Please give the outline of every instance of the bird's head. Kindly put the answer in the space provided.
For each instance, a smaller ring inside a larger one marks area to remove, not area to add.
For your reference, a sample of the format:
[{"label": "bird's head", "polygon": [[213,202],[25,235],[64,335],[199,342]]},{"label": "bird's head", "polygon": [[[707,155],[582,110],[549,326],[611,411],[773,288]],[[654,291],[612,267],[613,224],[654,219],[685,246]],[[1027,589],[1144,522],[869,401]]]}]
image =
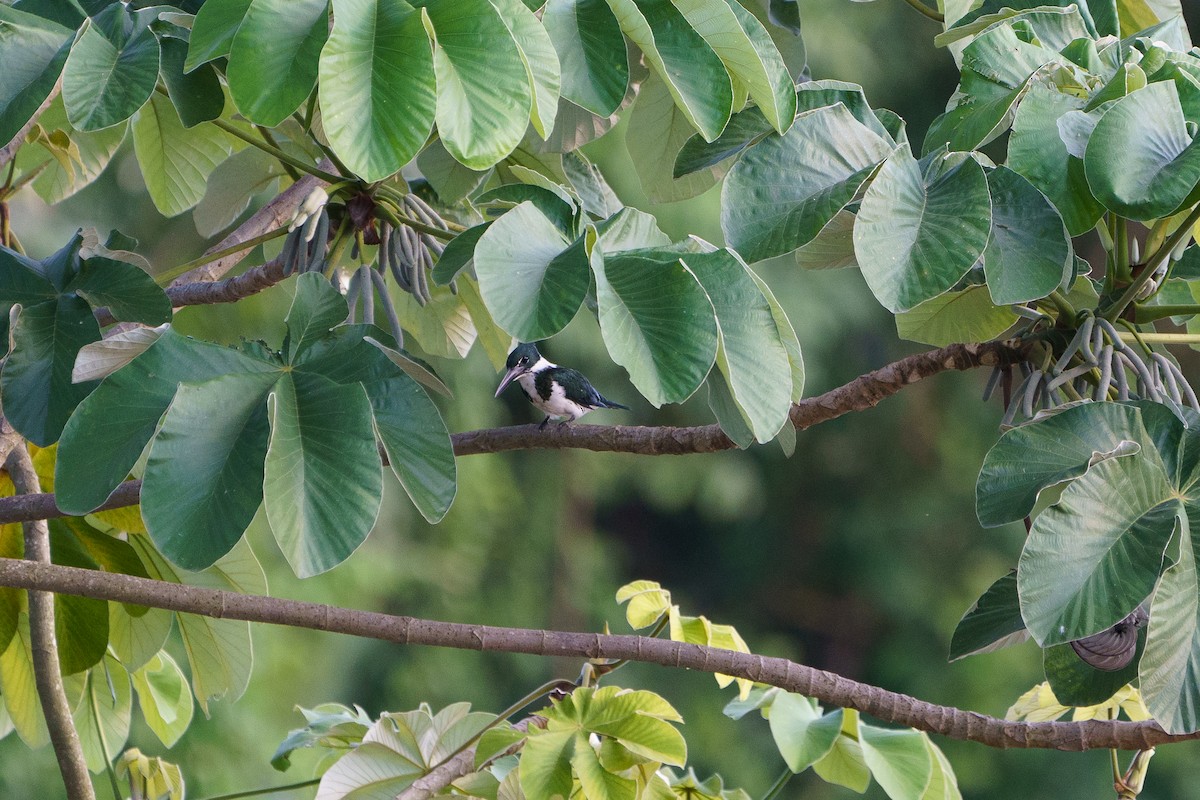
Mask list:
[{"label": "bird's head", "polygon": [[534,365],[541,359],[541,354],[533,343],[519,343],[510,353],[506,362],[507,371],[495,393],[496,397],[514,380],[520,376],[531,371]]}]

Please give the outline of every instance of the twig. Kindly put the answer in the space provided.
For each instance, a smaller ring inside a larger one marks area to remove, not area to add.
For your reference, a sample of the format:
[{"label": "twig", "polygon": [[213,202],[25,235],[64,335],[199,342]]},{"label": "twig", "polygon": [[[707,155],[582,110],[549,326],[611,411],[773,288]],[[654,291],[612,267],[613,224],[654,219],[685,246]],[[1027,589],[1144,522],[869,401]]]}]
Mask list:
[{"label": "twig", "polygon": [[927,6],[920,0],[905,0],[909,5],[929,19],[939,22],[944,22],[945,19],[943,14]]},{"label": "twig", "polygon": [[1048,748],[1073,752],[1101,748],[1140,750],[1163,744],[1199,739],[1200,732],[1170,735],[1153,721],[1018,722],[926,702],[784,659],[648,637],[499,627],[446,622],[342,608],[329,605],[205,588],[114,573],[12,559],[0,559],[0,585],[64,593],[206,616],[327,631],[402,644],[583,659],[622,659],[743,678],[815,698],[826,705],[856,709],[880,720],[998,748]]},{"label": "twig", "polygon": [[[42,709],[69,800],[94,800],[94,791],[61,677],[61,669],[54,629],[54,596],[51,592],[30,590],[28,594],[30,637],[35,681]],[[5,464],[17,494],[39,493],[39,481],[28,451],[19,440],[8,455]],[[29,563],[50,565],[49,526],[45,520],[28,521],[23,524],[25,556]]]}]

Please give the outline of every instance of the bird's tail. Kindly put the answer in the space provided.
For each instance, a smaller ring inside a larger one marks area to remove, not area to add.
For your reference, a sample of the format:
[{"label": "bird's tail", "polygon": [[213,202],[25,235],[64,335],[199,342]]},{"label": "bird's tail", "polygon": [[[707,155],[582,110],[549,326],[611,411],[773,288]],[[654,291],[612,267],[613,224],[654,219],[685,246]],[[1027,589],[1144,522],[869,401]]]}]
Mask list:
[{"label": "bird's tail", "polygon": [[598,396],[601,407],[612,409],[618,409],[629,410],[630,407],[607,399],[602,396]]}]

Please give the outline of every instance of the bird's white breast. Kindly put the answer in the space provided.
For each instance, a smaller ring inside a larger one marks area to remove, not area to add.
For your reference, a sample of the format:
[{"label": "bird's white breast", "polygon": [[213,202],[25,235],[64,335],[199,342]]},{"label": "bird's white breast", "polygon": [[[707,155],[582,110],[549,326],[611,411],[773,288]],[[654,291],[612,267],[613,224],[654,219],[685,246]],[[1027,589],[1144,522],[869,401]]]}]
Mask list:
[{"label": "bird's white breast", "polygon": [[544,400],[539,396],[535,383],[535,373],[530,372],[516,378],[526,393],[532,400],[533,404],[547,414],[556,417],[568,417],[575,421],[591,409],[568,399],[562,386],[557,384],[552,384],[550,397]]}]

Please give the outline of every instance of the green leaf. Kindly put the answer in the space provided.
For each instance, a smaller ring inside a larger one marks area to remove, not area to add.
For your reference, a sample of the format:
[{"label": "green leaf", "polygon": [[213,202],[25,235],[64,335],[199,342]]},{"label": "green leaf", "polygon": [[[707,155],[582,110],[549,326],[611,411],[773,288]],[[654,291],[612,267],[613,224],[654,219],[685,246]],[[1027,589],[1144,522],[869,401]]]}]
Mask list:
[{"label": "green leaf", "polygon": [[285,556],[298,576],[305,577],[321,573],[344,561],[366,539],[378,514],[382,491],[382,475],[376,446],[369,398],[361,386],[339,385],[318,375],[295,373],[284,375],[272,389],[268,401],[271,424],[270,445],[265,459],[264,502],[268,521]]},{"label": "green leaf", "polygon": [[82,297],[95,309],[107,307],[117,320],[139,322],[149,325],[157,325],[170,321],[172,314],[171,302],[162,288],[157,285],[152,277],[134,264],[103,257],[96,256],[84,260],[79,274],[68,287]]},{"label": "green leaf", "polygon": [[44,18],[0,5],[0,73],[6,77],[0,87],[0,141],[8,143],[35,114],[42,103],[50,94],[62,71],[74,38],[73,31]]},{"label": "green leaf", "polygon": [[441,202],[448,204],[456,203],[465,198],[477,189],[491,174],[491,169],[481,171],[471,170],[448,153],[439,138],[428,144],[417,156],[416,164],[421,173],[427,180]]},{"label": "green leaf", "polygon": [[561,68],[562,96],[598,116],[607,117],[616,111],[625,95],[629,80],[629,67],[620,26],[605,0],[549,0],[543,12],[542,22],[556,49]]},{"label": "green leaf", "polygon": [[329,0],[253,0],[231,42],[227,75],[231,96],[239,111],[252,122],[269,127],[277,126],[307,99],[316,84],[319,56],[329,34]]},{"label": "green leaf", "polygon": [[994,305],[987,286],[975,285],[960,291],[951,291],[925,301],[910,310],[896,315],[897,334],[903,339],[939,346],[960,342],[987,341],[1001,334],[1017,321],[1017,315],[1008,307]]},{"label": "green leaf", "polygon": [[188,53],[184,68],[188,72],[195,70],[199,65],[228,55],[235,35],[254,0],[207,0],[197,12],[194,20],[190,37]]},{"label": "green leaf", "polygon": [[482,296],[496,322],[508,333],[523,341],[535,341],[547,338],[561,331],[576,314],[587,292],[591,278],[583,237],[572,244],[565,234],[528,199],[498,219],[479,238],[475,249],[474,262]]},{"label": "green leaf", "polygon": [[22,610],[19,617],[17,630],[5,651],[0,654],[0,693],[12,724],[23,742],[30,747],[39,747],[49,742],[49,736],[41,711],[33,668],[28,613]]},{"label": "green leaf", "polygon": [[932,771],[929,785],[924,794],[921,796],[922,800],[962,800],[962,796],[959,790],[956,776],[950,763],[944,754],[929,738],[925,736],[926,743],[932,757]]},{"label": "green leaf", "polygon": [[949,660],[954,661],[968,656],[991,652],[1025,640],[1029,638],[1021,613],[1018,599],[1016,575],[1014,571],[995,581],[964,615],[956,627],[950,643]]},{"label": "green leaf", "polygon": [[3,396],[5,416],[22,435],[39,446],[47,446],[58,440],[68,419],[77,406],[96,386],[95,382],[73,383],[71,375],[77,353],[84,345],[100,340],[100,331],[90,307],[82,298],[63,294],[57,300],[39,303],[23,309],[10,333],[13,346],[0,375],[0,392]]},{"label": "green leaf", "polygon": [[490,0],[514,39],[525,67],[532,92],[531,122],[534,129],[542,139],[548,139],[554,127],[561,87],[560,67],[556,50],[548,32],[534,13],[519,0]]},{"label": "green leaf", "polygon": [[718,331],[711,304],[695,277],[680,261],[679,254],[661,250],[634,250],[602,256],[599,248],[594,248],[591,261],[596,280],[599,320],[606,346],[614,361],[627,369],[635,386],[656,407],[672,402],[681,402],[695,392],[715,360],[718,342]]},{"label": "green leaf", "polygon": [[193,704],[187,681],[180,668],[167,652],[162,651],[131,675],[133,686],[137,693],[140,707],[147,724],[166,748],[173,747],[191,723],[193,712]]},{"label": "green leaf", "polygon": [[134,147],[148,191],[157,209],[166,216],[175,216],[193,207],[203,198],[207,179],[217,165],[230,154],[232,147],[226,135],[215,126],[184,127],[170,99],[155,93],[134,117],[132,126]]},{"label": "green leaf", "polygon": [[258,148],[248,147],[231,156],[214,169],[208,181],[204,197],[193,211],[193,219],[198,233],[205,237],[214,236],[236,221],[258,193],[270,190],[285,173],[278,160]]},{"label": "green leaf", "polygon": [[[248,684],[253,664],[249,622],[226,620],[197,615],[180,613],[176,615],[183,645],[189,661],[193,693],[201,708],[208,715],[210,700],[226,697],[232,702],[243,694]],[[250,594],[266,594],[266,580],[261,568],[247,544],[242,541],[231,553],[206,571],[180,574],[165,561],[150,544],[148,538],[134,536],[131,541],[154,579]]]},{"label": "green leaf", "polygon": [[359,706],[352,709],[336,703],[323,703],[311,709],[297,706],[297,710],[305,716],[307,724],[304,728],[293,729],[279,746],[271,759],[272,766],[281,771],[290,767],[290,754],[300,748],[319,746],[326,744],[347,747],[360,743],[373,722]]},{"label": "green leaf", "polygon": [[[192,570],[206,569],[230,551],[245,532],[263,499],[263,465],[269,441],[265,397],[277,378],[273,373],[234,373],[197,383],[185,383],[179,387],[150,449],[142,491],[143,517],[151,536],[161,553],[176,565]],[[222,419],[221,426],[211,426],[212,419]]]},{"label": "green leaf", "polygon": [[991,227],[990,201],[984,169],[972,158],[957,159],[937,155],[924,171],[905,146],[900,147],[886,160],[865,194],[854,229],[855,252],[865,280],[880,303],[895,313],[911,308],[950,289],[981,256],[988,241]]},{"label": "green leaf", "polygon": [[843,713],[840,708],[822,716],[820,707],[813,699],[791,693],[779,692],[771,705],[769,721],[771,732],[778,750],[793,773],[802,772],[817,761],[823,758],[832,750],[841,731]]},{"label": "green leaf", "polygon": [[683,261],[705,290],[715,311],[721,350],[718,364],[757,441],[765,443],[773,439],[786,422],[793,394],[789,356],[773,316],[773,310],[760,290],[750,270],[731,250],[685,255]]},{"label": "green leaf", "polygon": [[433,124],[436,100],[431,44],[425,29],[424,10],[415,10],[402,0],[334,0],[334,27],[320,57],[318,90],[322,114],[322,125],[332,148],[353,172],[368,180],[379,180],[394,174],[417,153],[428,137]]},{"label": "green leaf", "polygon": [[1018,586],[1024,619],[1033,637],[1044,646],[1073,640],[1097,633],[1115,623],[1150,595],[1163,566],[1164,551],[1176,527],[1174,521],[1180,509],[1160,462],[1143,451],[1140,455],[1102,461],[1066,488],[1059,501],[1037,517],[1024,546],[1018,568]]},{"label": "green leaf", "polygon": [[316,343],[328,335],[329,329],[345,321],[349,312],[345,298],[322,276],[313,272],[298,276],[292,304],[285,319],[287,332],[284,342],[283,353],[287,363],[294,364],[303,357],[304,353]]},{"label": "green leaf", "polygon": [[1087,706],[1099,704],[1110,698],[1124,686],[1137,680],[1141,646],[1131,663],[1116,671],[1102,671],[1091,666],[1080,658],[1069,644],[1059,644],[1043,650],[1043,666],[1046,678],[1056,698],[1061,704],[1069,706]]},{"label": "green leaf", "polygon": [[617,592],[615,598],[618,604],[629,603],[626,609],[626,618],[632,629],[637,630],[649,627],[659,621],[671,608],[670,592],[662,588],[657,581],[639,580],[624,585]]},{"label": "green leaf", "polygon": [[1084,161],[1088,182],[1099,201],[1107,208],[1123,216],[1140,220],[1168,216],[1191,200],[1200,178],[1200,145],[1188,131],[1175,82],[1165,81],[1152,84],[1115,102],[1099,121],[1089,140]]},{"label": "green leaf", "polygon": [[174,622],[174,614],[166,610],[133,607],[145,613],[135,614],[125,604],[109,603],[109,643],[115,655],[127,669],[136,670],[150,660],[165,644]]},{"label": "green leaf", "polygon": [[690,137],[679,150],[672,172],[673,177],[678,178],[713,166],[740,153],[760,141],[774,130],[757,106],[751,106],[732,115],[729,122],[719,137],[711,142],[705,141],[703,137],[697,134]]},{"label": "green leaf", "polygon": [[115,4],[85,22],[64,67],[62,92],[68,117],[76,129],[88,131],[106,128],[128,119],[149,100],[158,79],[160,57],[158,41],[149,26],[149,19],[131,14],[120,4]]},{"label": "green leaf", "polygon": [[932,774],[932,758],[927,746],[925,734],[915,730],[884,729],[868,725],[859,725],[859,731],[863,757],[874,778],[892,800],[919,800],[929,785]]},{"label": "green leaf", "polygon": [[189,339],[169,329],[150,347],[127,366],[111,375],[82,403],[65,428],[57,453],[55,487],[57,504],[66,513],[83,514],[99,506],[127,475],[154,434],[160,419],[170,404],[179,384],[184,381],[199,382],[232,373],[275,372],[277,366],[222,346]]},{"label": "green leaf", "polygon": [[1096,463],[1107,458],[1132,455],[1152,441],[1142,425],[1140,412],[1133,406],[1111,403],[1090,403],[1066,409],[1050,417],[1005,432],[985,457],[976,488],[977,516],[984,527],[993,527],[1023,518],[1031,512],[1041,490],[1081,476]]},{"label": "green leaf", "polygon": [[1009,142],[1007,166],[1028,179],[1059,211],[1071,236],[1078,236],[1092,229],[1105,210],[1093,195],[1085,174],[1084,162],[1070,155],[1059,133],[1058,119],[1070,111],[1083,109],[1084,100],[1035,83],[1029,89],[1018,108]]},{"label": "green leaf", "polygon": [[188,43],[170,36],[164,36],[159,39],[160,53],[160,73],[171,100],[184,126],[191,127],[218,118],[224,109],[225,98],[220,81],[214,68],[210,65],[203,65],[190,72],[185,72],[185,63],[188,51]]},{"label": "green leaf", "polygon": [[751,263],[794,250],[815,238],[824,226],[853,199],[878,163],[889,157],[893,145],[857,120],[844,106],[825,107],[799,116],[785,136],[769,136],[749,150],[730,171],[722,190],[722,229],[729,244]]},{"label": "green leaf", "polygon": [[[754,433],[737,404],[722,371],[710,371],[706,383],[708,390],[708,404],[722,430],[734,443],[740,449],[748,449],[755,441]],[[718,357],[718,367],[723,361]]]},{"label": "green leaf", "polygon": [[[1140,685],[1144,700],[1155,719],[1169,732],[1190,732],[1200,728],[1200,718],[1197,714],[1200,689],[1190,677],[1200,662],[1200,581],[1197,576],[1195,527],[1191,527],[1181,538],[1178,560],[1165,571],[1154,593],[1145,649],[1139,665]],[[1190,503],[1187,510],[1189,524],[1196,509]]]},{"label": "green leaf", "polygon": [[434,39],[433,68],[437,83],[437,124],[442,143],[453,156],[468,167],[478,170],[491,166],[510,153],[522,139],[530,117],[533,95],[522,52],[497,11],[488,0],[435,0],[424,8],[430,35]]},{"label": "green leaf", "polygon": [[571,186],[579,196],[585,212],[603,220],[616,213],[624,206],[606,180],[598,167],[577,151],[562,153],[562,165],[564,173]]},{"label": "green leaf", "polygon": [[[120,124],[104,130],[86,133],[75,130],[68,121],[62,99],[59,94],[39,117],[36,130],[40,129],[45,136],[35,135],[17,154],[18,171],[27,174],[38,169],[42,170],[33,180],[32,187],[47,203],[54,204],[74,194],[97,179],[124,140],[128,126]],[[65,151],[56,152],[53,142],[59,141],[61,136],[68,142]]]},{"label": "green leaf", "polygon": [[576,747],[590,747],[587,740],[571,729],[530,735],[522,750],[520,769],[520,783],[523,796],[538,798],[569,797],[572,789],[572,770],[570,764]]},{"label": "green leaf", "polygon": [[745,86],[750,97],[776,130],[782,134],[790,127],[796,112],[796,97],[793,81],[782,58],[763,25],[735,0],[725,0],[724,4],[707,0],[672,0],[673,4],[722,61],[731,77]]},{"label": "green leaf", "polygon": [[717,138],[729,120],[733,104],[733,90],[730,77],[722,61],[670,0],[607,0],[622,30],[630,40],[640,48],[647,63],[665,82],[672,97],[695,129],[709,142]]},{"label": "green leaf", "polygon": [[100,773],[110,765],[108,760],[123,749],[128,737],[132,714],[132,697],[129,674],[123,665],[109,655],[87,675],[85,688],[80,701],[73,711],[74,726],[78,733],[89,772]]},{"label": "green leaf", "polygon": [[987,174],[992,210],[992,234],[983,255],[984,269],[991,296],[997,305],[1014,304],[1042,298],[1069,280],[1074,261],[1074,252],[1062,218],[1050,202],[1023,176],[1005,167],[999,167]]},{"label": "green leaf", "polygon": [[674,202],[694,197],[713,187],[729,168],[725,165],[717,165],[676,178],[672,172],[681,148],[695,135],[695,129],[683,110],[674,104],[665,82],[652,74],[641,83],[626,132],[625,142],[642,187],[650,201],[655,203]]},{"label": "green leaf", "polygon": [[843,709],[842,733],[847,734],[836,737],[833,749],[812,765],[815,773],[825,781],[846,787],[860,794],[866,791],[871,779],[871,773],[864,759],[862,746],[859,742],[859,721],[858,712],[853,709]]},{"label": "green leaf", "polygon": [[[108,642],[108,605],[106,601],[70,595],[61,595],[55,599],[55,636],[58,642],[60,667],[64,675],[72,675],[94,667],[104,656]],[[96,562],[80,545],[65,520],[50,520],[52,561],[56,564],[87,569],[98,569]]]}]

